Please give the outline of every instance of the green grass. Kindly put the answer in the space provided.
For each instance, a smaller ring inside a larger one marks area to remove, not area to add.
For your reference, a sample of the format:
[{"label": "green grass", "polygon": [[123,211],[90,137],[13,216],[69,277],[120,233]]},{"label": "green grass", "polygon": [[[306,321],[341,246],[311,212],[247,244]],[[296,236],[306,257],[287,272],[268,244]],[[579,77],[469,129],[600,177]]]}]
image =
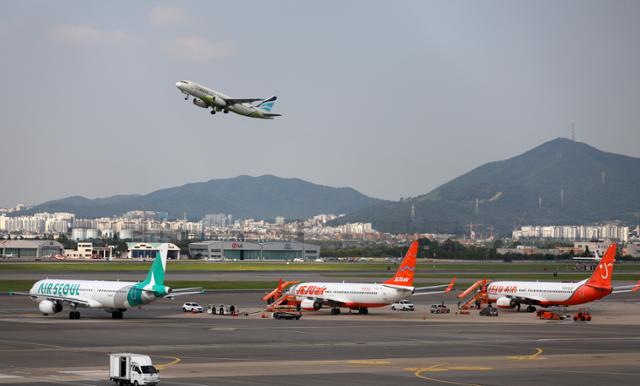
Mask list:
[{"label": "green grass", "polygon": [[[384,272],[393,273],[397,268],[397,264],[381,263],[296,263],[287,264],[280,262],[227,262],[221,263],[190,261],[170,261],[167,268],[168,272],[187,272],[191,271],[220,272],[264,271],[277,272]],[[434,274],[443,271],[461,273],[487,273],[518,272],[548,274],[554,271],[570,273],[586,274],[575,270],[576,263],[532,262],[520,263],[472,262],[450,263],[428,262],[418,261],[417,274]],[[0,272],[32,272],[45,273],[68,272],[145,272],[149,270],[152,262],[122,262],[48,262],[26,263],[0,263]],[[640,264],[630,263],[616,263],[615,272],[640,272]]]},{"label": "green grass", "polygon": [[[541,273],[501,273],[479,272],[477,273],[444,273],[416,274],[416,279],[439,279],[443,280],[452,279],[454,275],[459,279],[475,279],[479,280],[485,278],[495,280],[503,280],[556,281],[579,281],[590,277],[591,272],[573,273],[564,273],[560,272],[555,278],[551,272]],[[374,274],[366,274],[332,273],[325,275],[329,277],[354,277],[379,278],[383,279],[390,278],[392,275]],[[635,281],[640,280],[640,274],[622,273],[616,273],[613,277],[614,281]]]}]

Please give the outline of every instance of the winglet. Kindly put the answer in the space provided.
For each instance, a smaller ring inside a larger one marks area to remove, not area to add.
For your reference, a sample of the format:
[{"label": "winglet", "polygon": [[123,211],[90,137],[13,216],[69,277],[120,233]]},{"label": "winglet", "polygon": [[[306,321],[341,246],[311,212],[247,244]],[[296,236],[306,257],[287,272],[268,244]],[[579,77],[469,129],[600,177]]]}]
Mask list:
[{"label": "winglet", "polygon": [[456,279],[455,275],[452,280],[445,290],[444,292],[447,293],[451,291],[452,290],[456,280]]},{"label": "winglet", "polygon": [[393,278],[390,279],[384,282],[384,284],[391,285],[406,287],[413,287],[413,281],[414,277],[418,247],[418,241],[414,241],[411,245],[401,264]]}]

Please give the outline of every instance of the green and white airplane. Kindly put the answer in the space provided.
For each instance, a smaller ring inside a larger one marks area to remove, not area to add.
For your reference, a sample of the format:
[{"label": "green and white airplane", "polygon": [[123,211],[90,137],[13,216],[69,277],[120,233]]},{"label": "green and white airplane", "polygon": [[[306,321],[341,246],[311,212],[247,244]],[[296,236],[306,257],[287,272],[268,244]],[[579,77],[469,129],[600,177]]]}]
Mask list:
[{"label": "green and white airplane", "polygon": [[186,80],[181,80],[176,83],[176,87],[185,95],[185,100],[188,100],[189,96],[193,96],[193,104],[202,108],[211,108],[210,114],[214,114],[221,111],[225,113],[231,111],[237,114],[253,118],[270,119],[282,115],[271,112],[277,97],[273,96],[265,99],[259,98],[233,98],[218,91],[209,88],[192,81]]},{"label": "green and white airplane", "polygon": [[62,311],[64,303],[70,307],[69,319],[80,319],[80,312],[76,309],[80,307],[95,308],[101,308],[111,313],[113,319],[123,319],[123,310],[148,304],[160,298],[174,298],[178,296],[198,294],[204,292],[202,288],[194,288],[172,289],[164,284],[166,268],[168,245],[162,243],[145,280],[138,282],[86,280],[76,280],[44,279],[35,283],[28,293],[13,292],[14,295],[28,296],[37,303],[39,310],[45,315],[54,314]]}]

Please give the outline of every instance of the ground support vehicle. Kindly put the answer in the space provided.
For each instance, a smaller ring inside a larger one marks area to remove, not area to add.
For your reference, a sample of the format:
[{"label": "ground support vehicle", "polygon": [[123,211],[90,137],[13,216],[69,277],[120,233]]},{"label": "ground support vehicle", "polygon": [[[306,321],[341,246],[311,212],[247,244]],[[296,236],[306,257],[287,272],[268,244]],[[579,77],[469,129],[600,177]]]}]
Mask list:
[{"label": "ground support vehicle", "polygon": [[397,310],[404,311],[415,311],[415,309],[414,304],[409,301],[405,299],[392,304],[391,309],[395,311]]},{"label": "ground support vehicle", "polygon": [[148,355],[129,353],[117,353],[115,354],[110,354],[109,365],[109,376],[110,380],[119,385],[132,385],[136,386],[149,385],[153,386],[158,384],[160,380],[158,370],[154,367],[150,357]]},{"label": "ground support vehicle", "polygon": [[433,314],[439,314],[450,313],[450,309],[446,306],[443,304],[435,304],[431,306],[430,312]]}]

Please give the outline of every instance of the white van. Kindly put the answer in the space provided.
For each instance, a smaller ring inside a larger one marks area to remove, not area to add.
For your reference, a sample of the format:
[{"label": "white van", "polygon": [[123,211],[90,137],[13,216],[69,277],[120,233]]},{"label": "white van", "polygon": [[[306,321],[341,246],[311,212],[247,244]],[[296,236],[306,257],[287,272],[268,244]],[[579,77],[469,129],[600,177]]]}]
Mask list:
[{"label": "white van", "polygon": [[159,382],[159,377],[158,370],[154,367],[150,357],[147,355],[128,353],[119,353],[115,354],[110,354],[110,380],[119,385],[157,385]]}]

